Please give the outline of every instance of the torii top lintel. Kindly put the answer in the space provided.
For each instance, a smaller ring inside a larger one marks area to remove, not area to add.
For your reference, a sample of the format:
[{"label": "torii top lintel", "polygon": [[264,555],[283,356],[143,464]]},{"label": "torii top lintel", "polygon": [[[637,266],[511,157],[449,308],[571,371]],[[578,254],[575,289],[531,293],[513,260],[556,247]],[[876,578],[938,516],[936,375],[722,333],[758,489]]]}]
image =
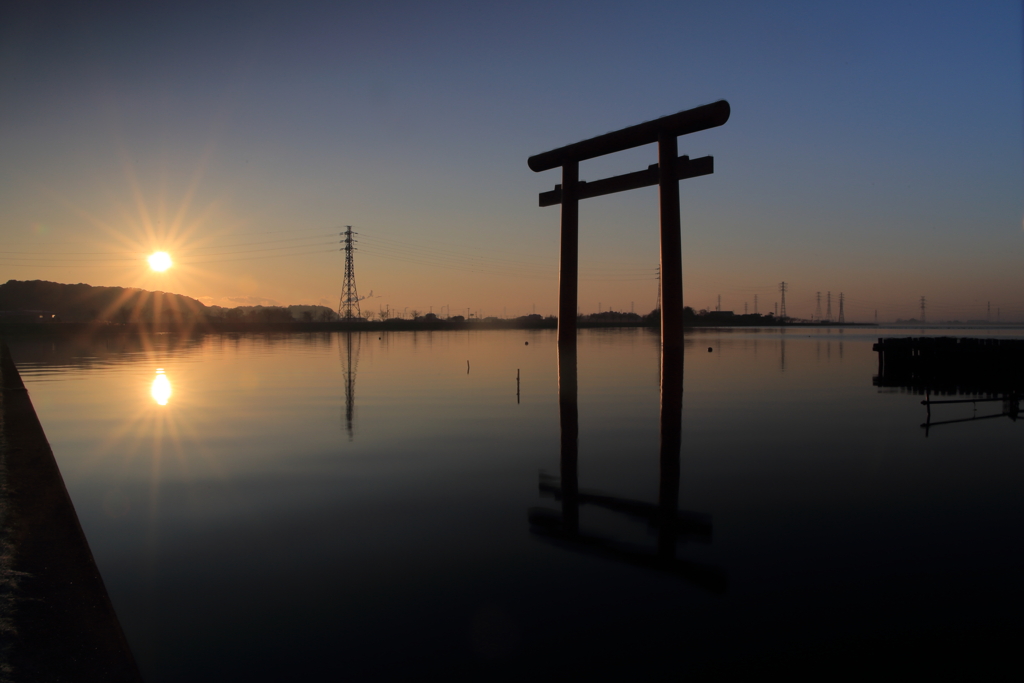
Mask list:
[{"label": "torii top lintel", "polygon": [[577,162],[652,143],[657,142],[660,134],[667,133],[679,136],[720,126],[728,121],[731,111],[729,103],[723,100],[680,112],[568,145],[530,157],[527,162],[531,170],[539,172],[559,167],[568,162]]}]

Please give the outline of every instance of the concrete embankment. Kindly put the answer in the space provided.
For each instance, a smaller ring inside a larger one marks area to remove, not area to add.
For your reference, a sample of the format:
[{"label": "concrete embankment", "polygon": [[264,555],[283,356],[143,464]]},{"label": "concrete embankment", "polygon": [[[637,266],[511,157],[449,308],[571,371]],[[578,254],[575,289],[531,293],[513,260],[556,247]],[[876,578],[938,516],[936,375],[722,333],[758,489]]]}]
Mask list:
[{"label": "concrete embankment", "polygon": [[141,677],[106,590],[52,452],[6,343],[0,343],[0,536],[0,681],[141,681]]}]

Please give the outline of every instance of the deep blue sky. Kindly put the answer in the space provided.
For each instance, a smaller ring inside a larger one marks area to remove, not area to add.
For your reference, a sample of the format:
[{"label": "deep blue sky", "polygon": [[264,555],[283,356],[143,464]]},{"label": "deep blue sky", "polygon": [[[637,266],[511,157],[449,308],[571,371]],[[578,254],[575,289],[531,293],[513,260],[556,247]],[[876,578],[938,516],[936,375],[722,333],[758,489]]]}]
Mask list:
[{"label": "deep blue sky", "polygon": [[[0,17],[0,193],[1,279],[37,279],[166,289],[217,302],[337,303],[344,263],[327,234],[349,223],[361,234],[356,268],[361,293],[380,295],[367,305],[492,313],[555,312],[558,209],[538,209],[536,195],[559,182],[557,170],[535,175],[525,166],[528,155],[721,98],[731,102],[733,115],[724,127],[680,139],[680,153],[716,156],[716,174],[682,182],[685,303],[740,311],[758,295],[761,311],[772,310],[779,280],[790,282],[789,314],[812,315],[816,291],[845,292],[848,318],[889,320],[918,314],[918,297],[927,296],[929,318],[985,318],[987,301],[1007,319],[1024,320],[1024,266],[1021,3],[905,2],[221,3],[38,3],[7,3]],[[655,304],[658,249],[655,188],[584,201],[581,211],[581,309],[650,310]],[[653,146],[583,164],[584,180],[638,169],[657,160]],[[155,248],[167,248],[181,265],[160,276],[148,273],[139,257]]]}]

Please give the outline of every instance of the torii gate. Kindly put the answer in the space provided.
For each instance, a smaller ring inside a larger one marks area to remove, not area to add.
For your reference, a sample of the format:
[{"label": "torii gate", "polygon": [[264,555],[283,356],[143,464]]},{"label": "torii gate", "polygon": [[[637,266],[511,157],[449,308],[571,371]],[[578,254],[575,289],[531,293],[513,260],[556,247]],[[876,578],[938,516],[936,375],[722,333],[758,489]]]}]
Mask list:
[{"label": "torii gate", "polygon": [[[613,132],[530,157],[527,164],[535,173],[562,166],[562,184],[539,196],[540,207],[561,204],[561,238],[559,276],[558,338],[559,405],[561,433],[560,478],[558,484],[541,481],[541,491],[562,499],[561,515],[538,509],[530,512],[531,529],[607,556],[666,570],[692,578],[716,590],[724,590],[724,574],[713,568],[705,568],[675,557],[675,543],[687,534],[709,535],[711,526],[702,516],[678,512],[683,388],[683,360],[681,232],[678,180],[713,173],[713,158],[677,157],[677,137],[725,124],[730,115],[730,105],[723,100]],[[578,200],[658,184],[660,189],[660,258],[662,283],[659,501],[657,505],[578,490],[578,393],[576,348],[578,285]],[[588,503],[647,519],[659,529],[657,555],[623,549],[609,540],[579,532],[579,505]],[[657,141],[659,163],[640,171],[588,183],[579,182],[579,162]]]},{"label": "torii gate", "polygon": [[[723,100],[602,135],[533,156],[528,159],[529,169],[539,172],[562,166],[562,183],[552,191],[539,194],[540,207],[561,204],[561,240],[559,270],[558,347],[576,343],[578,299],[578,200],[658,184],[660,191],[660,273],[662,284],[661,340],[663,348],[680,348],[682,344],[682,281],[680,208],[678,180],[713,173],[713,156],[690,160],[688,156],[677,157],[677,137],[723,125],[730,117],[730,105]],[[588,183],[579,181],[579,162],[655,142],[659,143],[658,163],[645,170]]]}]

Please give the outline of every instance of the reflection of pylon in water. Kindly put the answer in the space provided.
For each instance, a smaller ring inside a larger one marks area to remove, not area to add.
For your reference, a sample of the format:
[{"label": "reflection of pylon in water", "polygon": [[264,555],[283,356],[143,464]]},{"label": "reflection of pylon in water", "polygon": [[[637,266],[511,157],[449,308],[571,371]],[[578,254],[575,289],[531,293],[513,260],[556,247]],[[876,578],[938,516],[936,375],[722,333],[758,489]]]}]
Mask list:
[{"label": "reflection of pylon in water", "polygon": [[344,365],[345,393],[345,427],[351,441],[354,435],[353,428],[353,421],[355,402],[355,384],[359,353],[359,343],[360,337],[357,332],[355,341],[353,344],[353,333],[349,332],[345,334]]},{"label": "reflection of pylon in water", "polygon": [[346,257],[343,287],[339,303],[338,316],[344,320],[351,320],[355,318],[361,318],[361,314],[354,271],[354,260],[353,253],[355,249],[353,235],[358,234],[353,232],[351,226],[346,226],[346,231],[341,234],[346,238],[342,241]]}]

